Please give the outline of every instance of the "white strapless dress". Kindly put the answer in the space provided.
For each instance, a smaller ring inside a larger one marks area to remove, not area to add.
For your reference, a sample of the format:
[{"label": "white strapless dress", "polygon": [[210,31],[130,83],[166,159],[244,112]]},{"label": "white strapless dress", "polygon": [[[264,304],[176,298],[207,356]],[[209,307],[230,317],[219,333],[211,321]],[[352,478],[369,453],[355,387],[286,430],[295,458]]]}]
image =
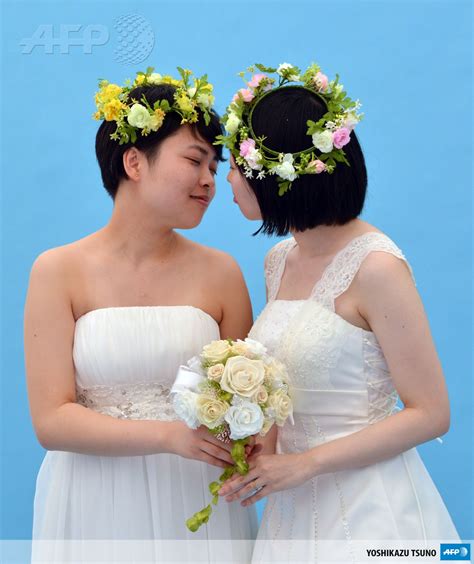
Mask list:
[{"label": "white strapless dress", "polygon": [[[115,560],[107,550],[107,542],[133,540],[200,540],[200,561],[216,561],[211,541],[229,539],[239,540],[255,538],[257,526],[255,510],[249,511],[237,503],[227,504],[222,500],[213,511],[210,521],[194,534],[187,530],[185,520],[210,502],[208,484],[220,475],[221,469],[168,453],[142,456],[110,457],[51,451],[46,454],[38,475],[34,505],[33,544],[33,560],[43,558],[47,550],[47,561],[63,562],[81,561],[91,544],[84,541],[96,540],[105,551],[104,561]],[[176,419],[168,395],[179,366],[201,351],[202,347],[212,340],[219,339],[219,328],[214,319],[203,311],[191,306],[153,306],[149,307],[116,307],[93,310],[76,321],[73,355],[76,372],[77,401],[88,408],[115,418],[160,420],[167,421]],[[162,561],[159,547],[148,558],[156,562]],[[193,561],[192,547],[186,560]],[[137,557],[136,562],[147,561]]]},{"label": "white strapless dress", "polygon": [[[356,238],[337,254],[307,300],[289,301],[276,299],[287,255],[296,243],[292,238],[279,243],[271,250],[267,259],[266,275],[269,301],[250,332],[250,336],[266,345],[270,354],[285,363],[289,371],[294,405],[294,426],[288,422],[278,432],[277,453],[297,453],[306,451],[323,443],[357,432],[391,415],[395,410],[398,397],[384,356],[375,334],[352,325],[335,312],[335,299],[349,287],[364,258],[372,251],[388,252],[405,261],[400,249],[385,235],[373,232]],[[253,556],[253,562],[325,562],[326,558],[347,564],[360,562],[358,555],[364,544],[415,540],[422,549],[432,539],[459,540],[458,535],[446,507],[415,448],[399,455],[367,467],[317,476],[298,487],[269,495]]]}]

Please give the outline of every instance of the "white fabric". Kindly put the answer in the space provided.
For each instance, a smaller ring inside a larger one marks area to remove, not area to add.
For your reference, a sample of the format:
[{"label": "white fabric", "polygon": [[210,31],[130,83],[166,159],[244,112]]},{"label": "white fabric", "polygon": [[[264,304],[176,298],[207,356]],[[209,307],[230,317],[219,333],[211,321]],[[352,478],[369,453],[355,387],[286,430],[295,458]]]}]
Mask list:
[{"label": "white fabric", "polygon": [[[395,411],[398,397],[380,346],[374,334],[349,323],[335,312],[334,300],[348,288],[366,256],[373,251],[388,252],[405,261],[403,254],[389,238],[379,233],[372,232],[356,238],[337,254],[315,286],[308,300],[289,301],[276,299],[287,255],[296,244],[293,238],[278,243],[270,252],[266,261],[266,278],[269,301],[251,330],[250,336],[268,346],[269,352],[287,365],[293,388],[295,426],[287,424],[278,431],[277,453],[297,453],[360,430],[391,415]],[[317,541],[335,541],[330,555],[346,563],[357,562],[350,543],[357,540],[459,539],[456,530],[438,492],[415,448],[396,457],[361,469],[343,471],[316,477],[296,488],[270,495],[264,513],[254,554],[254,562],[279,562],[292,561],[296,554],[292,552],[300,540],[315,540],[304,545],[307,551],[301,561],[322,562]]]},{"label": "white fabric", "polygon": [[[228,504],[223,500],[215,507],[209,523],[195,533],[188,531],[184,521],[210,502],[209,483],[217,478],[223,470],[203,463],[170,454],[122,457],[93,456],[66,452],[48,452],[39,472],[35,497],[33,539],[190,539],[204,541],[214,539],[255,539],[257,523],[255,511],[242,508],[239,504]],[[73,355],[76,371],[77,401],[89,408],[113,417],[135,419],[174,420],[175,416],[168,396],[179,366],[200,352],[204,345],[220,336],[218,325],[208,314],[191,306],[109,307],[92,311],[77,319]],[[69,562],[63,550],[57,548],[48,561]],[[74,561],[80,561],[82,556],[75,551]],[[152,560],[159,561],[159,555],[154,554]],[[209,561],[213,561],[209,547]]]}]

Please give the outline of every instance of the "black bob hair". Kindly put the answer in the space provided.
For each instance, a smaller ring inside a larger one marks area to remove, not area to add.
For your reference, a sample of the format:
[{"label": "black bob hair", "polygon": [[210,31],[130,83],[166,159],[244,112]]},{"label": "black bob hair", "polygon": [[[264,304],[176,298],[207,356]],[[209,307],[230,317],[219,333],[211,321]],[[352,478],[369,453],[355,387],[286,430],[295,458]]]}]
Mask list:
[{"label": "black bob hair", "polygon": [[[327,173],[302,175],[293,182],[291,188],[282,196],[278,196],[278,187],[275,175],[269,175],[262,179],[251,178],[246,179],[257,199],[261,212],[263,223],[254,235],[261,232],[268,235],[285,236],[290,231],[303,231],[322,225],[342,225],[359,216],[363,208],[367,186],[367,173],[363,154],[356,135],[352,131],[350,143],[343,147],[350,166],[339,162],[332,174]],[[283,87],[268,94],[255,106],[252,116],[252,127],[256,137],[265,136],[264,145],[273,150],[284,153],[293,153],[310,148],[312,139],[307,134],[307,119],[318,121],[327,111],[325,101],[317,95],[304,88],[292,87]]]},{"label": "black bob hair", "polygon": [[[98,130],[96,136],[95,150],[104,186],[111,198],[115,199],[120,181],[127,178],[123,163],[123,155],[130,147],[134,146],[145,154],[150,163],[156,158],[160,144],[168,137],[172,136],[181,127],[181,117],[174,111],[167,113],[162,126],[156,131],[143,136],[138,131],[136,143],[128,143],[120,145],[118,141],[110,139],[110,135],[116,130],[116,121],[103,121]],[[210,112],[211,119],[209,125],[205,124],[203,116],[198,108],[199,119],[196,123],[190,124],[194,135],[199,136],[213,147],[218,160],[222,162],[222,146],[213,146],[218,135],[222,134],[222,127],[219,120],[219,116],[213,111]],[[129,97],[140,101],[143,95],[152,107],[156,101],[165,99],[172,105],[174,101],[175,86],[166,84],[138,87],[129,92]]]}]

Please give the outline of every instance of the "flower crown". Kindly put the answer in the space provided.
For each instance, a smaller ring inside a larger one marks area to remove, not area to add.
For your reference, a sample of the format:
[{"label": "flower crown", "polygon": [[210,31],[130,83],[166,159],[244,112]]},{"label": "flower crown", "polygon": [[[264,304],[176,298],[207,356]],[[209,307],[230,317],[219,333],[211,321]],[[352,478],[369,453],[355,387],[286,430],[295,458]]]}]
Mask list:
[{"label": "flower crown", "polygon": [[[350,133],[363,116],[358,112],[361,106],[360,102],[352,100],[347,96],[337,74],[335,80],[330,81],[317,64],[311,64],[303,74],[299,68],[288,63],[283,63],[277,68],[266,67],[260,64],[247,68],[248,72],[253,74],[249,82],[235,94],[222,119],[227,134],[219,136],[217,143],[224,145],[230,150],[238,165],[242,166],[246,177],[253,178],[254,171],[258,171],[257,179],[262,179],[268,174],[277,174],[280,196],[290,189],[293,181],[300,176],[306,174],[333,173],[337,163],[344,163],[350,167],[342,148],[350,141]],[[252,114],[258,103],[270,93],[282,87],[291,88],[305,88],[321,98],[325,103],[328,111],[317,121],[307,120],[307,133],[312,139],[312,146],[302,151],[283,154],[264,145],[265,137],[257,137],[252,128]],[[275,86],[276,79],[267,75],[277,73],[279,83]],[[245,71],[238,74],[245,80]],[[254,74],[256,67],[261,73]]]},{"label": "flower crown", "polygon": [[[93,116],[95,120],[115,121],[117,125],[115,132],[110,135],[111,139],[118,140],[120,144],[136,142],[138,130],[144,137],[152,131],[156,131],[162,126],[166,114],[173,111],[179,114],[182,118],[181,123],[195,123],[199,120],[198,109],[200,110],[206,124],[209,125],[211,108],[214,102],[213,87],[207,80],[207,75],[197,78],[193,78],[192,71],[177,67],[181,79],[175,79],[168,75],[163,76],[154,72],[154,67],[148,67],[146,72],[138,72],[133,82],[127,79],[124,86],[110,83],[106,80],[99,80],[99,90],[95,95],[95,102],[98,110]],[[167,83],[175,87],[174,101],[171,105],[167,99],[158,100],[151,106],[143,94],[140,101],[130,97],[130,91],[140,86],[153,86]]]}]

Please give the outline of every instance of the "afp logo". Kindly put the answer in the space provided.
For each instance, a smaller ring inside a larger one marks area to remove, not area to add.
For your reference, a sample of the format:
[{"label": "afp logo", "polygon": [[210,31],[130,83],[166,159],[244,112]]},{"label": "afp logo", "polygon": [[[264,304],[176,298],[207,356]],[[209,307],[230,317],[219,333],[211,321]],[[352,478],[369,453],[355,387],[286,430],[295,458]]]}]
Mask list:
[{"label": "afp logo", "polygon": [[440,544],[440,560],[463,561],[470,561],[470,544]]},{"label": "afp logo", "polygon": [[[49,55],[66,55],[73,51],[81,50],[83,54],[93,54],[94,50],[108,44],[111,34],[107,26],[100,24],[61,24],[57,25],[49,24],[40,24],[31,36],[22,38],[20,42],[21,54],[43,53]],[[115,20],[112,36],[114,40],[114,59],[119,63],[125,65],[139,64],[149,56],[154,47],[155,37],[153,29],[150,23],[139,14],[127,14],[119,17]]]}]

